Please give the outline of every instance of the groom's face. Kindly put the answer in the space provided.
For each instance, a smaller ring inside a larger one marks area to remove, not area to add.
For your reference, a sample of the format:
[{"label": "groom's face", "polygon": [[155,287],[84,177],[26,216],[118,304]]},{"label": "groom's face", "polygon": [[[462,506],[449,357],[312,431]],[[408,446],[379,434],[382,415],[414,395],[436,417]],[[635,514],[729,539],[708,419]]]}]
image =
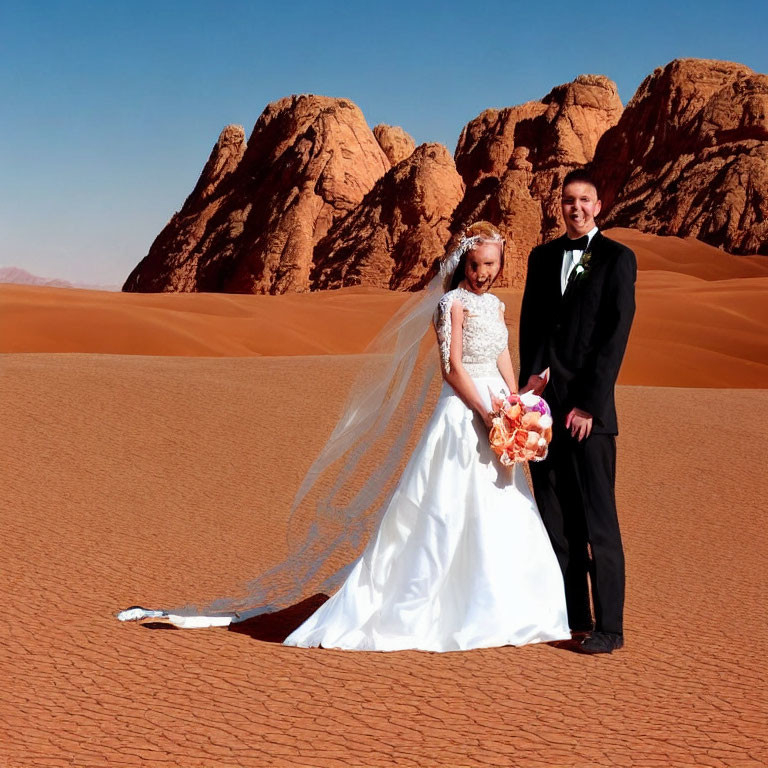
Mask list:
[{"label": "groom's face", "polygon": [[596,188],[587,182],[575,181],[569,184],[563,189],[561,202],[562,212],[568,235],[574,239],[586,234],[595,226],[595,218],[601,210],[601,202],[598,198]]}]

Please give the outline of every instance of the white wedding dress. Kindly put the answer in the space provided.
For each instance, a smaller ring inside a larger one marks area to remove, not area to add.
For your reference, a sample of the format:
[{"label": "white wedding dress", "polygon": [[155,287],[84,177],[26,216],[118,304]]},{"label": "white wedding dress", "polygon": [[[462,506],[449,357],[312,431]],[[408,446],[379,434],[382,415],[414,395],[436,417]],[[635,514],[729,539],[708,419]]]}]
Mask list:
[{"label": "white wedding dress", "polygon": [[[445,382],[434,412],[401,477],[378,528],[340,589],[283,641],[290,646],[389,651],[412,649],[440,652],[570,639],[561,571],[520,466],[505,469],[490,450],[486,427]],[[443,365],[447,367],[451,328],[450,309],[454,300],[464,305],[463,363],[490,409],[489,386],[496,394],[506,387],[495,363],[509,341],[501,315],[502,303],[492,294],[477,295],[460,288],[444,294],[434,315]]]}]

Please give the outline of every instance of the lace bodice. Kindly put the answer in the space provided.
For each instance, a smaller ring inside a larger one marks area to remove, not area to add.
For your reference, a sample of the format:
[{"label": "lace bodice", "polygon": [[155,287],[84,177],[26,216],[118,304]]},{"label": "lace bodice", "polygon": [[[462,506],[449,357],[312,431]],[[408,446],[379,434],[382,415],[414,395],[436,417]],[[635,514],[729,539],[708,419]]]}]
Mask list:
[{"label": "lace bodice", "polygon": [[497,372],[497,358],[508,346],[508,332],[501,316],[504,310],[504,304],[494,295],[489,293],[478,295],[459,287],[443,295],[439,302],[434,314],[434,323],[437,334],[442,365],[446,373],[450,372],[451,314],[451,307],[454,301],[459,300],[464,308],[464,323],[462,331],[463,350],[462,363],[472,376],[491,375]]}]

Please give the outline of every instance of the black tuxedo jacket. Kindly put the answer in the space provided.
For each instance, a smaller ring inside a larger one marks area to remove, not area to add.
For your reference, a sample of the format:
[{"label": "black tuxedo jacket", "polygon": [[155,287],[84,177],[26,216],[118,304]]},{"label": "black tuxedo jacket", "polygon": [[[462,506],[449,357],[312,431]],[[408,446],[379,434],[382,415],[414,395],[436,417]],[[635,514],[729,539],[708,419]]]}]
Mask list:
[{"label": "black tuxedo jacket", "polygon": [[591,257],[584,273],[577,276],[572,272],[565,294],[561,294],[561,269],[567,237],[563,236],[549,243],[535,247],[529,256],[527,277],[522,303],[519,331],[520,371],[520,387],[527,383],[529,376],[550,367],[550,380],[544,394],[556,417],[562,417],[575,406],[593,415],[593,433],[618,434],[614,389],[625,350],[635,310],[636,259],[631,249],[597,232],[588,246]]}]

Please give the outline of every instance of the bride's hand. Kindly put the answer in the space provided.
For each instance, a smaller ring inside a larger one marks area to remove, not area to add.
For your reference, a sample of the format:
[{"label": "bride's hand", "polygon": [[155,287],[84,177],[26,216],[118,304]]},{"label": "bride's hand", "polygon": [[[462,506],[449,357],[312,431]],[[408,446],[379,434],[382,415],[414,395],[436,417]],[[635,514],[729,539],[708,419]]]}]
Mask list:
[{"label": "bride's hand", "polygon": [[491,392],[490,394],[491,408],[492,412],[498,412],[500,411],[504,401],[504,398],[496,395]]},{"label": "bride's hand", "polygon": [[486,427],[490,431],[493,425],[494,413],[489,411],[480,414]]}]

